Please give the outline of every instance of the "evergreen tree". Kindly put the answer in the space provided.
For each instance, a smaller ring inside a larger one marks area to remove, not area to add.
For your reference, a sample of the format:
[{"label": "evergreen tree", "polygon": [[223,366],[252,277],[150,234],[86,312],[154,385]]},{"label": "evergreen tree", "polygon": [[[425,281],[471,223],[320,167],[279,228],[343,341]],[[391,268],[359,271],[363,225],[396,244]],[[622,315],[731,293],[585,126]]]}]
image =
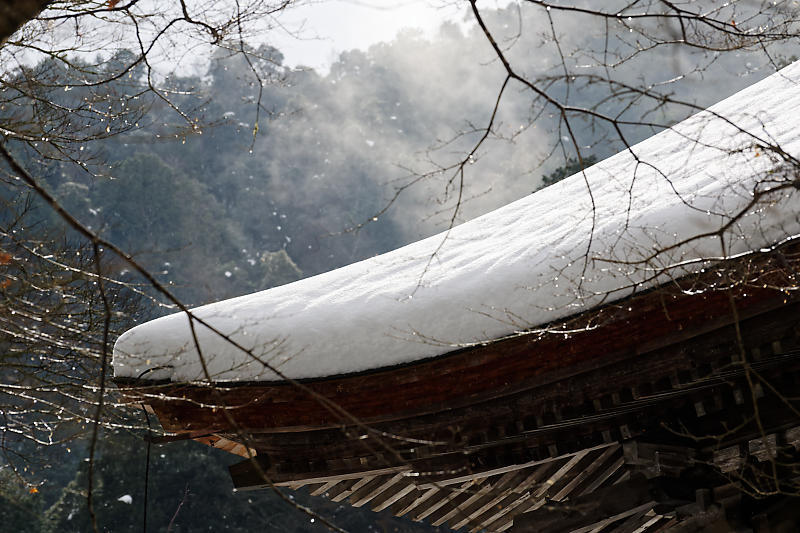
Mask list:
[{"label": "evergreen tree", "polygon": [[552,185],[589,167],[596,163],[598,160],[595,155],[590,155],[583,157],[582,162],[575,158],[568,158],[565,165],[545,175],[542,179],[542,183],[539,189]]},{"label": "evergreen tree", "polygon": [[12,531],[22,533],[40,533],[42,529],[42,517],[41,500],[38,496],[38,488],[32,485],[26,486],[8,469],[0,469],[0,527],[5,531]]}]

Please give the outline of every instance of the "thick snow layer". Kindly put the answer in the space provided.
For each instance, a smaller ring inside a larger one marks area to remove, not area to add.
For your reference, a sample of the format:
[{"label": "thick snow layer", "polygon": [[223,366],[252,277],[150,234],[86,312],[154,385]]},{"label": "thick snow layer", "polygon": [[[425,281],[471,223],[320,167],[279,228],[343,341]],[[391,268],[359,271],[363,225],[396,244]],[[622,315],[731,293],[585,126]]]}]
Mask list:
[{"label": "thick snow layer", "polygon": [[[725,231],[725,239],[714,236],[701,237],[661,253],[645,263],[629,264],[649,257],[654,251],[719,229],[753,200],[753,190],[765,190],[795,176],[788,168],[742,129],[780,146],[787,154],[800,155],[800,61],[697,115],[633,147],[633,154],[627,150],[555,185],[436,236],[337,270],[265,291],[199,307],[193,312],[290,378],[308,378],[356,372],[429,358],[468,344],[494,339],[574,314],[705,266],[700,259],[728,256],[762,248],[800,234],[800,192],[790,188],[765,196]],[[115,376],[182,381],[205,379],[186,314],[178,313],[137,326],[120,337],[114,348]],[[199,324],[196,332],[208,372],[215,381],[278,380],[275,372]]]}]

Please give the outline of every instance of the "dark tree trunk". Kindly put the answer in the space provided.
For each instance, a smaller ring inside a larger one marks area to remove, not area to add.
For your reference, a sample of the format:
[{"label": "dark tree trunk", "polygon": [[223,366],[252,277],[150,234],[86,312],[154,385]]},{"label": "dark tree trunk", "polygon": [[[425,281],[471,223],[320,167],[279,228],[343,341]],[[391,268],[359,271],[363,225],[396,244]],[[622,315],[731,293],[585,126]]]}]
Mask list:
[{"label": "dark tree trunk", "polygon": [[53,0],[0,0],[0,44],[4,43],[8,38],[24,24],[38,15]]}]

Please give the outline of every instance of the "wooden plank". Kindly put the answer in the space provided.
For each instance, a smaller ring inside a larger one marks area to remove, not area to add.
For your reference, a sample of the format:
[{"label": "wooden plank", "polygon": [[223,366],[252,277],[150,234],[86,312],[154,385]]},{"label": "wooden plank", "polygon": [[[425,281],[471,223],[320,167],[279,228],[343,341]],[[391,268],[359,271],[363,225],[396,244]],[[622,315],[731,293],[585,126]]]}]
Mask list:
[{"label": "wooden plank", "polygon": [[238,442],[216,434],[206,435],[191,438],[196,441],[217,449],[220,449],[247,459],[257,456],[257,450],[253,448],[249,448]]},{"label": "wooden plank", "polygon": [[492,489],[491,485],[485,485],[462,502],[457,505],[452,505],[449,510],[445,509],[445,512],[440,516],[431,518],[430,522],[433,526],[437,526],[441,525],[457,516],[464,516],[468,507],[489,494]]},{"label": "wooden plank", "polygon": [[739,445],[729,447],[714,451],[713,456],[713,463],[721,472],[726,473],[733,472],[739,469],[744,463],[746,459]]},{"label": "wooden plank", "polygon": [[501,488],[501,489],[492,492],[489,499],[483,502],[476,508],[468,512],[457,522],[450,525],[452,529],[457,530],[465,526],[474,524],[481,523],[480,517],[488,512],[493,508],[498,505],[509,496],[509,492]]},{"label": "wooden plank", "polygon": [[651,515],[653,514],[652,508],[650,511],[638,513],[629,517],[621,523],[616,525],[609,533],[632,533],[640,528],[643,523],[648,523],[651,519],[652,516],[645,516],[649,513]]},{"label": "wooden plank", "polygon": [[[588,454],[590,450],[584,450],[577,453],[554,473],[550,476],[533,491],[522,495],[515,500],[506,503],[503,508],[486,519],[481,519],[481,526],[495,532],[500,527],[506,526],[502,529],[506,529],[513,524],[513,518],[506,515],[530,499],[538,506],[543,505],[546,500],[546,494]],[[477,531],[481,528],[473,528],[473,531]]]},{"label": "wooden plank", "polygon": [[438,526],[461,514],[468,517],[467,512],[469,507],[485,497],[492,491],[506,486],[506,484],[518,475],[517,470],[507,473],[494,483],[491,482],[487,483],[477,491],[472,494],[469,498],[440,517],[430,522],[434,526]]},{"label": "wooden plank", "polygon": [[415,490],[417,490],[415,486],[409,482],[408,484],[401,488],[394,494],[387,498],[383,501],[372,507],[372,511],[379,512],[389,507],[406,495]]},{"label": "wooden plank", "polygon": [[656,504],[653,500],[636,507],[607,518],[593,524],[579,528],[573,530],[571,533],[598,533],[608,526],[618,521],[633,515],[644,513],[653,509]]},{"label": "wooden plank", "polygon": [[630,470],[621,470],[616,473],[612,482],[612,485],[617,485],[626,481],[630,480]]},{"label": "wooden plank", "polygon": [[785,433],[786,442],[797,450],[800,450],[800,426],[787,429]]},{"label": "wooden plank", "polygon": [[408,493],[393,504],[389,507],[389,511],[395,516],[399,516],[399,512],[403,510],[407,507],[411,505],[414,501],[424,494],[424,491],[420,491],[415,485],[415,489]]},{"label": "wooden plank", "polygon": [[588,465],[584,468],[568,483],[551,498],[556,501],[561,501],[568,497],[573,490],[581,483],[589,477],[620,449],[619,444],[608,448],[604,451]]},{"label": "wooden plank", "polygon": [[521,515],[530,511],[534,511],[542,506],[546,503],[545,499],[536,500],[532,499],[529,499],[515,509],[513,515],[507,515],[506,519],[496,522],[493,526],[498,533],[507,530],[515,524],[515,520]]},{"label": "wooden plank", "polygon": [[[310,494],[313,494],[313,492],[325,485],[322,483],[318,483],[316,484],[312,484],[306,485],[308,489]],[[292,489],[295,490],[297,489]]]},{"label": "wooden plank", "polygon": [[341,482],[340,480],[335,480],[322,484],[317,488],[310,492],[311,495],[316,496],[323,495],[335,486]]},{"label": "wooden plank", "polygon": [[606,443],[586,448],[582,450],[544,459],[531,461],[524,463],[509,465],[488,470],[484,470],[476,471],[467,475],[460,476],[429,483],[423,483],[418,486],[421,488],[427,488],[435,485],[442,486],[450,485],[493,476],[519,470],[527,469],[531,467],[562,460],[568,458],[570,458],[579,453],[589,452],[606,448],[617,445],[615,443]]},{"label": "wooden plank", "polygon": [[[463,519],[457,523],[452,525],[452,529],[459,529],[469,524],[486,522],[480,518],[509,496],[505,486],[498,487],[498,488],[498,493],[475,510],[471,512]],[[542,479],[553,469],[553,463],[548,463],[539,466],[521,482],[514,486],[508,488],[515,494],[524,493],[530,487],[538,483]]]},{"label": "wooden plank", "polygon": [[423,504],[435,495],[440,489],[436,487],[429,488],[423,493],[406,506],[394,513],[397,516],[402,516],[410,512],[418,507]]},{"label": "wooden plank", "polygon": [[514,525],[513,518],[501,526],[498,527],[494,530],[498,533],[501,533],[505,531]]},{"label": "wooden plank", "polygon": [[757,461],[762,462],[775,458],[777,451],[777,435],[773,434],[769,434],[759,438],[748,441],[748,452],[755,457],[756,457]]},{"label": "wooden plank", "polygon": [[468,488],[475,484],[472,482],[466,482],[456,489],[448,489],[444,488],[440,490],[439,499],[432,502],[427,506],[416,513],[412,519],[415,521],[419,521],[429,516],[434,512],[446,504],[451,502],[455,499],[460,497]]},{"label": "wooden plank", "polygon": [[353,479],[347,480],[339,481],[336,485],[329,489],[326,497],[332,500],[343,492],[351,489],[352,487],[358,480]]},{"label": "wooden plank", "polygon": [[594,491],[604,483],[609,478],[613,475],[623,466],[625,461],[623,457],[621,457],[615,461],[586,487],[578,496],[582,496],[590,493]]},{"label": "wooden plank", "polygon": [[325,483],[333,481],[343,481],[347,480],[360,479],[367,476],[376,476],[410,471],[410,467],[405,466],[395,467],[363,471],[353,471],[327,476],[320,476],[293,481],[284,481],[273,483],[277,486],[285,486],[290,487],[299,483],[303,485],[321,483]]},{"label": "wooden plank", "polygon": [[626,465],[635,466],[637,470],[644,472],[649,477],[665,475],[678,477],[683,470],[693,464],[693,459],[697,453],[695,449],[683,446],[666,445],[635,441],[630,441],[623,444],[623,453]]},{"label": "wooden plank", "polygon": [[407,478],[401,473],[389,478],[378,478],[376,479],[382,482],[376,485],[366,485],[360,493],[354,493],[350,498],[350,504],[354,507],[360,507],[382,493],[401,481]]},{"label": "wooden plank", "polygon": [[[649,503],[649,507],[639,509],[642,514],[656,505],[653,499],[653,494],[658,494],[667,502],[688,503],[671,499],[668,487],[676,486],[676,482],[657,478],[649,480],[640,473],[631,480],[620,486],[611,486],[607,484],[595,491],[584,496],[571,497],[562,503],[552,501],[545,498],[536,501],[532,509],[526,509],[524,513],[519,512],[514,519],[517,532],[536,531],[542,533],[571,532],[579,528],[586,528],[590,531],[599,526],[605,532],[605,528],[617,525],[632,515],[627,512]],[[611,517],[616,517],[610,523],[605,520]]]},{"label": "wooden plank", "polygon": [[366,485],[378,476],[366,476],[361,479],[355,482],[352,486],[338,494],[330,499],[335,502],[339,502],[347,498],[362,487]]},{"label": "wooden plank", "polygon": [[531,492],[520,495],[515,499],[503,505],[501,509],[486,519],[481,521],[480,525],[471,529],[472,532],[476,533],[482,529],[486,529],[490,531],[495,531],[500,527],[507,522],[513,523],[513,518],[507,516],[518,507],[534,497]]},{"label": "wooden plank", "polygon": [[533,497],[537,499],[543,496],[552,488],[576,465],[589,453],[589,450],[584,450],[577,453],[551,476],[538,488],[533,492]]},{"label": "wooden plank", "polygon": [[637,529],[631,533],[643,533],[648,530],[651,526],[656,524],[665,517],[662,515],[656,514],[644,523]]}]

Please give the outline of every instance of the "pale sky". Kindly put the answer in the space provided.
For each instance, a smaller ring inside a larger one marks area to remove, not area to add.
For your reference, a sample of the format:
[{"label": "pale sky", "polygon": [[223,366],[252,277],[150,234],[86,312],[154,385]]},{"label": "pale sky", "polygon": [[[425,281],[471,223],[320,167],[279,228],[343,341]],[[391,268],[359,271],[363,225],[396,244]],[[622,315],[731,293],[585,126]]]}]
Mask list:
[{"label": "pale sky", "polygon": [[[284,52],[286,64],[292,66],[303,65],[313,67],[324,72],[342,51],[358,48],[365,49],[378,42],[392,40],[403,28],[416,28],[429,35],[433,34],[438,26],[445,21],[463,22],[468,3],[451,0],[302,0],[278,16],[276,20],[284,29],[271,30],[268,42]],[[294,32],[299,38],[292,36]]]},{"label": "pale sky", "polygon": [[[274,15],[270,21],[252,21],[246,39],[253,47],[263,42],[276,47],[283,53],[286,66],[309,66],[324,75],[341,52],[353,49],[365,50],[375,43],[392,41],[402,29],[415,29],[432,38],[441,24],[448,21],[467,27],[474,24],[468,15],[469,3],[465,0],[295,0],[288,8]],[[61,25],[42,38],[50,37],[50,47],[72,49],[77,56],[84,55],[91,60],[103,50],[110,51],[107,45],[112,41],[125,48],[136,49],[137,45],[126,18],[118,25],[111,25],[84,17],[81,22],[89,31],[83,31],[80,39],[76,40],[73,26],[69,24]],[[210,51],[207,34],[187,39],[179,32],[161,37],[150,57],[152,65],[160,72],[203,70]],[[155,18],[152,25],[140,24],[140,30],[147,36],[153,35],[161,29],[162,19]],[[480,6],[485,9],[503,7],[516,0],[480,0]],[[23,50],[16,59],[24,62],[29,54],[32,62],[40,60],[40,56]],[[139,4],[142,12],[157,12],[148,4],[159,0],[148,0]],[[86,40],[87,35],[94,36],[95,41]]]}]

